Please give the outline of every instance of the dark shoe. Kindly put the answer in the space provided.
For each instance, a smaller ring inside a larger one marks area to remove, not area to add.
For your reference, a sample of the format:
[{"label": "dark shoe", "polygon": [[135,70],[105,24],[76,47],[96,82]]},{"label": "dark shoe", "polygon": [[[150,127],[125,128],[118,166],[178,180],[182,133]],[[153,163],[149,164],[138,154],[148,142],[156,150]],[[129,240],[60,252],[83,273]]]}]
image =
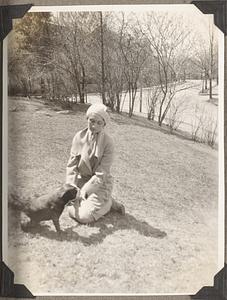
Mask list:
[{"label": "dark shoe", "polygon": [[125,215],[125,209],[124,205],[114,200],[113,200],[111,209],[114,211],[115,211],[123,215]]},{"label": "dark shoe", "polygon": [[118,207],[118,212],[123,215],[125,215],[125,208],[123,204],[120,204],[119,209]]}]

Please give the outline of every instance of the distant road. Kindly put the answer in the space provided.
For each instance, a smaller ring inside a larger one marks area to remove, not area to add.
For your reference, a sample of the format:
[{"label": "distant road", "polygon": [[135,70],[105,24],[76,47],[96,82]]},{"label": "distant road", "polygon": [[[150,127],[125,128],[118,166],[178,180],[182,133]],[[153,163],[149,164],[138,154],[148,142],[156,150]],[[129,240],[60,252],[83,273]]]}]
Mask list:
[{"label": "distant road", "polygon": [[[200,95],[201,85],[201,80],[191,80],[177,86],[177,92],[172,103],[176,105],[180,103],[179,114],[178,118],[180,118],[181,122],[179,129],[192,133],[192,126],[196,126],[195,124],[202,118],[204,122],[215,123],[218,117],[218,88],[216,87],[213,88],[215,102],[209,102],[209,95],[205,94],[206,95]],[[143,88],[142,95],[142,112],[140,112],[140,89],[138,89],[135,102],[134,113],[136,115],[147,117],[147,99],[148,92],[151,88]],[[128,93],[123,93],[122,98],[122,112],[128,112],[129,102],[129,98]],[[88,94],[88,103],[99,103],[102,101],[100,95],[96,94]],[[159,107],[156,107],[156,121],[157,119],[157,114]]]}]

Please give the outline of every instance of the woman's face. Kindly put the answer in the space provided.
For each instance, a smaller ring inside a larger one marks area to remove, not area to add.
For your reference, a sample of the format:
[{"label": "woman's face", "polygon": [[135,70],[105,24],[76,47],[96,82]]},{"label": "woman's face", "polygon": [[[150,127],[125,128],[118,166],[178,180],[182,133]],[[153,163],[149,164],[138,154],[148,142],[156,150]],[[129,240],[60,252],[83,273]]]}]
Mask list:
[{"label": "woman's face", "polygon": [[104,120],[103,119],[103,118],[98,115],[94,114],[91,114],[88,118],[88,126],[89,130],[93,133],[98,133],[104,128],[105,124]]}]

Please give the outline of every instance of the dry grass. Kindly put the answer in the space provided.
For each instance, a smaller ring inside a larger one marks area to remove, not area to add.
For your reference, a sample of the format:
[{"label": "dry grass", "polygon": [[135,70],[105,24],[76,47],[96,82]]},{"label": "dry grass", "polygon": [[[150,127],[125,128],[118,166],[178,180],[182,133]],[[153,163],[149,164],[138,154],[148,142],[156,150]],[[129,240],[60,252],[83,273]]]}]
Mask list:
[{"label": "dry grass", "polygon": [[[116,156],[112,171],[115,181],[113,196],[125,205],[127,213],[125,217],[111,213],[91,226],[79,225],[70,219],[65,210],[60,220],[61,226],[65,231],[63,239],[59,239],[51,222],[45,222],[33,232],[23,233],[19,226],[19,212],[9,209],[9,265],[14,272],[18,283],[23,283],[35,294],[53,293],[57,294],[70,293],[194,293],[204,285],[211,285],[217,269],[217,219],[218,185],[217,152],[204,145],[194,143],[186,139],[169,134],[149,121],[137,118],[129,119],[124,116],[112,114],[108,129],[115,141],[116,149]],[[39,102],[28,102],[21,99],[11,99],[9,117],[9,175],[10,185],[23,197],[45,193],[61,184],[65,178],[65,169],[73,136],[76,131],[87,125],[83,111],[63,115]]]}]

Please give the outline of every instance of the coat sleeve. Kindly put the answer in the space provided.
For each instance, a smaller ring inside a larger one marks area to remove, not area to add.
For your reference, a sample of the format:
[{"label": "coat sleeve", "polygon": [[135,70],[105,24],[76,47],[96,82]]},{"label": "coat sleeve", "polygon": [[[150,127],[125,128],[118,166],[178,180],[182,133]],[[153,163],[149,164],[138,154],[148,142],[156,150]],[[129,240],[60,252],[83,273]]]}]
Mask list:
[{"label": "coat sleeve", "polygon": [[108,138],[108,141],[105,146],[103,153],[103,155],[95,171],[95,173],[102,173],[105,178],[106,173],[107,174],[110,174],[110,170],[113,162],[114,156],[114,146],[113,142],[111,138]]},{"label": "coat sleeve", "polygon": [[78,158],[76,155],[75,151],[75,147],[77,139],[77,135],[75,135],[73,139],[71,148],[69,160],[68,159],[66,170],[66,183],[71,184],[69,183],[76,184],[76,178],[78,174],[78,168],[77,170],[78,164]]},{"label": "coat sleeve", "polygon": [[110,173],[111,166],[113,162],[114,156],[114,148],[113,141],[109,138],[107,143],[105,146],[103,154],[99,164],[95,171],[95,173],[86,183],[82,188],[81,191],[83,196],[88,196],[92,193],[96,193],[103,185],[106,181],[106,175],[107,177]]}]

